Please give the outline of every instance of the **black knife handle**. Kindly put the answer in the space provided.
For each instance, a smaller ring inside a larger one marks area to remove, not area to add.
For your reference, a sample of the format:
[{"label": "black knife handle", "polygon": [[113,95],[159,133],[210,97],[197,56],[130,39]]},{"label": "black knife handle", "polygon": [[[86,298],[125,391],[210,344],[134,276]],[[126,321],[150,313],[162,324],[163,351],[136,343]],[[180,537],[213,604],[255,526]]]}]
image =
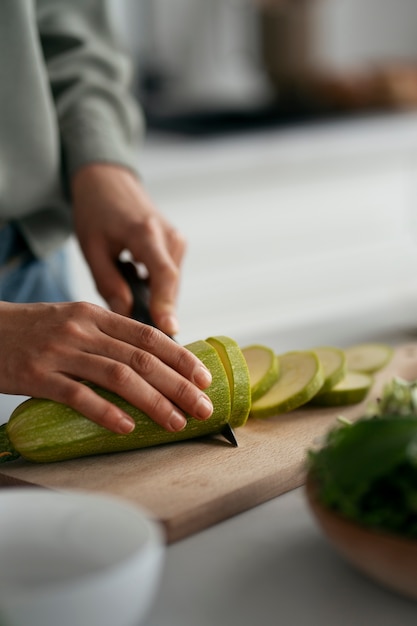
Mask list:
[{"label": "black knife handle", "polygon": [[120,272],[128,284],[130,288],[133,298],[133,305],[131,317],[136,320],[152,326],[156,326],[152,319],[149,309],[149,301],[150,293],[147,280],[143,278],[139,275],[135,266],[132,262],[118,260],[117,265]]}]

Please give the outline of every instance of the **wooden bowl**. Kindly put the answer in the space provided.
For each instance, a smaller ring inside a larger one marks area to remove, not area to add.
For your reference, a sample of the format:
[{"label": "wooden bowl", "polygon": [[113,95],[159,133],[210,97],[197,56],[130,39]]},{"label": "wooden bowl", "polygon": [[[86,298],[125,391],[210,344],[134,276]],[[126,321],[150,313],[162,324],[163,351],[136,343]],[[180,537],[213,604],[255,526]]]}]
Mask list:
[{"label": "wooden bowl", "polygon": [[406,539],[387,533],[367,528],[347,519],[327,508],[318,501],[317,495],[318,491],[313,479],[309,473],[306,483],[305,490],[310,509],[318,525],[334,548],[351,564],[363,573],[378,583],[394,591],[413,599],[417,599],[417,541]]}]

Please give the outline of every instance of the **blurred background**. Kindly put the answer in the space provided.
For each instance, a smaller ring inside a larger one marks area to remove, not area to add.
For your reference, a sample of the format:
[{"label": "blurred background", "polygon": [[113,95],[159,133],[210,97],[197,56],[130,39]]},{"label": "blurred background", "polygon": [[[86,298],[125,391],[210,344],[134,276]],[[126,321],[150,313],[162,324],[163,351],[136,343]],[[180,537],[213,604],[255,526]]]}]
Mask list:
[{"label": "blurred background", "polygon": [[[179,303],[182,343],[213,334],[228,334],[242,343],[265,341],[280,351],[322,343],[342,344],[375,338],[396,341],[415,334],[417,312],[417,2],[412,0],[167,0],[108,0],[116,31],[134,63],[134,90],[147,118],[147,139],[138,153],[139,168],[156,205],[187,236],[188,248]],[[74,242],[75,278],[80,298],[100,301]]]},{"label": "blurred background", "polygon": [[405,108],[417,106],[417,3],[410,0],[266,0],[110,0],[115,24],[136,65],[137,92],[152,127],[188,132],[204,133],[235,128],[286,122],[290,118],[304,118],[344,111]]}]

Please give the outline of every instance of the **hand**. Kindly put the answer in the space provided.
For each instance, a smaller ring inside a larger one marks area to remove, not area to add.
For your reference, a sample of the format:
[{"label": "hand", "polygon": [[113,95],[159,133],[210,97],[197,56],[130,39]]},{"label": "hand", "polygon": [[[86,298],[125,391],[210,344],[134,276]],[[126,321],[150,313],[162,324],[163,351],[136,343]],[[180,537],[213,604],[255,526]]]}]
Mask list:
[{"label": "hand", "polygon": [[79,381],[86,380],[116,393],[146,413],[150,418],[171,432],[181,430],[186,424],[185,413],[202,420],[209,418],[213,408],[208,396],[202,392],[211,382],[211,374],[198,358],[157,329],[88,303],[30,304],[15,304],[0,302],[1,349],[0,370],[0,392],[46,398],[66,404],[95,422],[117,433],[128,433],[134,429],[134,420],[116,406],[100,397],[91,389]]},{"label": "hand", "polygon": [[158,212],[146,194],[140,182],[130,171],[120,167],[106,164],[93,164],[81,168],[75,175],[71,184],[75,230],[82,250],[90,267],[98,290],[112,310],[123,315],[130,315],[132,306],[132,298],[129,288],[117,270],[115,263],[122,251],[129,250],[135,262],[144,264],[149,275],[150,295],[150,313],[157,327],[171,336],[179,332],[175,308],[180,278],[180,268],[185,250],[185,239]]}]

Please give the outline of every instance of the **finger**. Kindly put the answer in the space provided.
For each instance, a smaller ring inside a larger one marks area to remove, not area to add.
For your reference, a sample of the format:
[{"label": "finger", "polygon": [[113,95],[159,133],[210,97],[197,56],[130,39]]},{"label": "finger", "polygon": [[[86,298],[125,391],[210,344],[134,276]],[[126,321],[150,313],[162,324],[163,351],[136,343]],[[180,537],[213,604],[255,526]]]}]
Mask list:
[{"label": "finger", "polygon": [[[139,323],[133,323],[141,329],[144,337],[151,337],[139,342],[146,345],[146,349],[139,348],[131,343],[114,339],[107,340],[100,348],[80,353],[75,349],[66,352],[66,371],[69,375],[79,378],[84,378],[118,394],[142,410],[151,411],[153,416],[159,424],[159,416],[153,410],[153,404],[159,398],[159,394],[166,396],[174,404],[187,413],[198,419],[207,419],[212,413],[211,401],[201,390],[210,385],[212,378],[211,374],[204,364],[188,350],[179,346],[158,330]],[[153,389],[158,391],[157,395],[150,393],[148,398],[142,396],[142,378]],[[161,350],[159,343],[165,344]],[[162,358],[153,353],[158,352]]]},{"label": "finger", "polygon": [[172,259],[177,267],[180,268],[185,255],[186,249],[186,241],[182,233],[170,224],[163,219],[162,223],[163,223],[165,232],[166,244],[170,253]]},{"label": "finger", "polygon": [[[42,340],[38,348],[42,353],[42,359],[38,359],[35,364],[35,373],[40,385],[45,377],[45,369],[65,372],[77,378],[86,377],[92,372],[78,371],[79,363],[87,355],[103,356],[116,361],[130,363],[132,350],[141,350],[152,354],[202,390],[211,384],[211,373],[201,360],[196,357],[192,352],[174,341],[158,329],[112,312],[91,303],[79,302],[52,307],[50,318],[57,318],[48,326],[54,330],[42,335]],[[59,335],[62,340],[58,342],[52,338]]]},{"label": "finger", "polygon": [[178,290],[180,273],[178,267],[172,258],[167,248],[164,234],[159,220],[153,216],[147,220],[145,227],[147,235],[143,237],[143,244],[139,250],[130,249],[136,261],[143,261],[149,273],[150,297],[149,308],[155,324],[164,332],[171,335],[177,334],[179,328],[176,313],[176,299]]},{"label": "finger", "polygon": [[90,256],[89,263],[95,282],[98,291],[107,303],[112,311],[121,315],[130,315],[132,310],[133,302],[133,297],[130,289],[127,283],[121,275],[111,256],[108,253],[106,248],[102,245],[97,245],[95,250]]},{"label": "finger", "polygon": [[201,389],[207,388],[212,382],[211,373],[201,360],[196,357],[191,351],[175,342],[158,329],[103,310],[97,319],[97,325],[102,334],[94,339],[94,343],[88,351],[118,360],[123,359],[125,363],[133,362],[135,357],[131,353],[132,348],[144,351],[154,355],[164,363]]},{"label": "finger", "polygon": [[[101,357],[85,354],[82,360],[78,360],[76,369],[81,377],[124,398],[128,402],[144,412],[154,421],[170,432],[174,432],[182,429],[186,423],[185,413],[200,420],[205,420],[211,416],[213,409],[210,399],[194,385],[150,354],[135,351],[135,359],[134,368],[124,363]],[[77,388],[78,395],[73,395],[62,400],[94,421],[106,426],[119,429],[128,428],[125,421],[128,416],[120,411],[116,412],[110,411],[107,406],[105,413],[101,415],[97,406],[88,401],[93,399]],[[68,372],[71,373],[72,366],[68,363]]]},{"label": "finger", "polygon": [[160,394],[172,401],[173,404],[187,414],[199,420],[206,420],[211,416],[213,409],[212,403],[208,396],[186,378],[182,376],[149,353],[136,350],[132,354],[130,366],[134,373],[133,377],[129,370],[129,375],[133,378],[131,386],[126,384],[124,394],[127,400],[136,405],[139,401],[143,409],[156,421],[165,427],[165,417],[158,415],[155,405],[159,408],[160,396],[151,393],[144,399],[140,397],[139,388],[134,379],[137,374],[148,382],[153,389],[157,389]]},{"label": "finger", "polygon": [[120,360],[89,354],[85,354],[73,363],[68,363],[67,368],[68,373],[77,372],[77,377],[82,377],[123,397],[130,403],[144,411],[155,421],[165,427],[170,427],[171,413],[174,405],[184,412],[198,419],[204,420],[211,416],[213,409],[210,399],[194,384],[150,353],[139,349],[129,348],[120,344]]},{"label": "finger", "polygon": [[[55,384],[48,387],[48,393],[44,396],[68,406],[77,411],[92,421],[118,434],[129,434],[135,429],[135,423],[132,417],[131,417],[115,405],[101,397],[86,385],[62,375],[55,382]],[[51,393],[51,389],[55,390]]]}]

